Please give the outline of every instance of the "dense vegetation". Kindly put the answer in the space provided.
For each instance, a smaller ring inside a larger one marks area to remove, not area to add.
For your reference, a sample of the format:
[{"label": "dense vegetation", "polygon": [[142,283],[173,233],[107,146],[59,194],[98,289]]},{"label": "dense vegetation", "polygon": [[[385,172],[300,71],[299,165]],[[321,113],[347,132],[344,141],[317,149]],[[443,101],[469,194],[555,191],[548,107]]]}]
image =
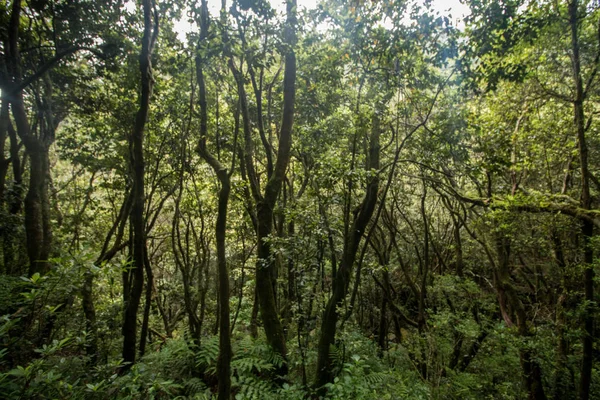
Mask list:
[{"label": "dense vegetation", "polygon": [[360,1],[323,0],[312,10],[290,0],[278,11],[267,0],[222,0],[221,6],[202,0],[0,0],[0,397],[8,399],[210,399],[371,399],[600,399],[597,272],[600,253],[600,7],[595,0],[467,0],[471,13],[460,29],[426,3],[400,0]]}]

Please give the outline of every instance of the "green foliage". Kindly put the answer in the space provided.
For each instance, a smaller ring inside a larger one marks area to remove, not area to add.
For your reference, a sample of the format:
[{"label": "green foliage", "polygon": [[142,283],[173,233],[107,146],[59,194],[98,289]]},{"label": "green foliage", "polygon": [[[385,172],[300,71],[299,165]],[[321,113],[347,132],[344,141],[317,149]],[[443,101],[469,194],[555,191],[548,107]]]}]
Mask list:
[{"label": "green foliage", "polygon": [[[464,28],[456,30],[451,17],[432,9],[431,2],[324,0],[310,11],[298,0],[297,42],[292,49],[281,40],[288,27],[276,4],[264,0],[236,0],[219,16],[209,7],[207,37],[199,37],[202,1],[155,1],[159,30],[152,58],[153,91],[144,133],[146,256],[154,281],[145,276],[149,299],[147,319],[143,299],[137,319],[148,324],[145,355],[133,365],[121,365],[123,310],[131,282],[124,278],[132,270],[128,197],[132,191],[131,136],[139,106],[140,51],[143,20],[138,1],[23,1],[18,27],[17,53],[10,53],[11,2],[0,2],[2,103],[10,111],[0,123],[0,236],[0,398],[151,399],[213,399],[218,387],[219,338],[216,334],[218,303],[228,300],[233,312],[232,392],[236,399],[304,399],[313,396],[321,317],[333,290],[343,284],[357,291],[339,302],[339,328],[328,354],[335,379],[326,386],[328,399],[516,399],[528,397],[521,360],[526,354],[539,369],[547,398],[562,388],[564,397],[576,392],[581,375],[585,321],[598,316],[598,296],[585,300],[582,277],[599,267],[600,237],[581,237],[582,217],[599,219],[600,129],[598,122],[598,6],[592,1],[467,0],[471,13]],[[276,376],[285,359],[267,345],[256,312],[256,210],[261,211],[260,195],[270,178],[268,154],[277,163],[283,105],[284,60],[292,51],[297,61],[291,157],[274,210],[273,231],[263,244],[270,247],[277,307],[287,340],[287,377]],[[228,299],[217,298],[215,238],[218,180],[196,151],[203,143],[230,172],[232,186],[225,241],[231,288]],[[26,248],[32,248],[31,203],[38,195],[43,217],[37,221],[52,239],[47,273],[22,276],[31,262]],[[368,181],[380,179],[373,213],[360,240],[350,242]],[[592,211],[583,207],[581,138],[573,117],[574,105],[582,105]],[[30,140],[45,137],[48,170],[36,195],[35,155]],[[31,77],[21,96],[32,137],[26,140],[9,85]],[[87,321],[82,309],[84,277],[90,279],[94,322]],[[379,119],[380,147],[369,151],[374,121]],[[600,392],[597,365],[593,366],[592,397]],[[577,5],[575,26],[569,26],[569,4]],[[381,160],[377,171],[364,168],[375,156]],[[576,76],[580,74],[584,93],[578,101]],[[584,250],[593,249],[594,261],[583,263]],[[53,58],[72,45],[78,50],[59,59]],[[177,25],[191,23],[185,41]],[[200,90],[196,58],[202,69],[204,87]],[[579,51],[580,72],[575,71],[575,50]],[[256,169],[256,182],[249,182],[250,168]],[[571,32],[575,32],[580,45],[574,50]],[[340,268],[351,271],[340,283]]]},{"label": "green foliage", "polygon": [[210,374],[214,376],[216,369],[216,364],[219,353],[219,340],[218,336],[213,336],[201,342],[203,343],[199,346],[195,352],[196,367],[198,367]]}]

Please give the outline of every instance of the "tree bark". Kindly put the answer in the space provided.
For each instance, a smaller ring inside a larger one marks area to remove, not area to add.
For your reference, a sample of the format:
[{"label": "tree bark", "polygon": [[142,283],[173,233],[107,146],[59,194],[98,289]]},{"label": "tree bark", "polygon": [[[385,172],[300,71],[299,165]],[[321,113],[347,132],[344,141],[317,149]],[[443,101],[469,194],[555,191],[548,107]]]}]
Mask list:
[{"label": "tree bark", "polygon": [[0,207],[4,209],[5,200],[6,178],[9,168],[10,158],[6,159],[4,156],[5,152],[5,145],[8,134],[8,124],[10,124],[8,101],[5,100],[1,100],[0,111]]},{"label": "tree bark", "polygon": [[[375,174],[369,181],[365,195],[346,237],[344,243],[343,255],[336,273],[331,295],[322,316],[321,329],[318,346],[317,374],[314,387],[324,395],[324,385],[333,381],[333,367],[330,356],[330,347],[334,344],[337,328],[337,322],[339,318],[338,310],[347,294],[352,271],[359,245],[367,225],[370,220],[375,208],[379,184],[379,177]],[[380,146],[379,141],[380,132],[379,119],[376,111],[373,115],[373,123],[369,151],[369,170],[374,173],[379,169]]]},{"label": "tree bark", "polygon": [[[503,315],[509,327],[516,319],[517,331],[519,336],[524,339],[530,338],[531,334],[528,324],[526,312],[524,306],[510,281],[510,262],[511,240],[500,232],[495,237],[498,264],[495,279],[495,284],[497,289],[501,309],[505,308]],[[547,400],[543,386],[541,368],[530,348],[521,348],[519,351],[523,377],[528,393],[528,399],[533,400]]]},{"label": "tree bark", "polygon": [[24,201],[25,223],[27,242],[27,251],[30,262],[29,269],[29,276],[38,273],[43,274],[49,271],[50,267],[48,261],[51,243],[51,231],[49,217],[48,180],[47,178],[49,174],[48,150],[45,145],[36,140],[31,140],[26,147],[30,160],[30,174],[28,191]]},{"label": "tree bark", "polygon": [[[196,74],[199,87],[200,122],[200,141],[198,147],[198,153],[213,169],[221,185],[218,196],[218,208],[215,229],[217,253],[218,287],[219,300],[218,307],[219,339],[219,354],[217,362],[218,400],[229,400],[231,396],[231,360],[232,356],[230,324],[230,291],[229,272],[226,255],[226,235],[228,204],[230,193],[230,174],[217,158],[206,148],[206,140],[208,132],[207,123],[207,111],[206,88],[203,67],[203,61],[199,48],[196,59]],[[206,0],[202,0],[200,19],[200,43],[208,38],[208,8]]]},{"label": "tree bark", "polygon": [[[29,275],[47,272],[49,268],[48,259],[52,239],[49,218],[48,185],[49,170],[48,155],[48,149],[53,139],[54,124],[50,115],[45,116],[48,120],[45,128],[40,128],[40,136],[34,136],[31,130],[23,99],[22,77],[20,53],[18,45],[20,17],[22,4],[21,0],[16,0],[12,4],[8,33],[8,46],[7,50],[9,70],[12,80],[12,85],[9,89],[12,114],[15,121],[17,134],[23,142],[30,158],[30,179],[28,192],[25,201],[25,227],[27,242],[27,252],[29,259]],[[40,118],[44,118],[44,110],[39,110]],[[46,89],[50,90],[50,85],[45,85]],[[50,94],[46,92],[46,97],[50,98]]]},{"label": "tree bark", "polygon": [[296,0],[287,0],[286,4],[287,18],[284,30],[284,41],[289,47],[285,56],[283,91],[283,112],[276,163],[273,173],[265,188],[264,195],[257,203],[258,259],[256,270],[256,281],[260,311],[263,324],[269,345],[286,360],[278,371],[278,375],[287,375],[287,357],[286,340],[278,314],[274,291],[273,272],[275,264],[268,239],[272,232],[273,226],[273,211],[284,181],[286,171],[290,158],[295,101],[296,61],[296,57],[293,49],[296,41],[295,27],[296,23]]},{"label": "tree bark", "polygon": [[146,288],[144,310],[141,329],[140,335],[139,356],[142,357],[144,356],[148,339],[149,327],[149,319],[153,295],[154,283],[154,276],[152,271],[152,267],[150,261],[147,248],[146,247],[144,254],[144,266],[146,274]]},{"label": "tree bark", "polygon": [[140,103],[130,141],[131,165],[133,174],[132,205],[130,217],[131,227],[131,246],[132,262],[124,283],[124,293],[125,305],[123,327],[123,359],[127,364],[125,370],[129,368],[136,360],[137,314],[143,289],[146,242],[144,207],[145,198],[144,191],[144,179],[145,171],[143,146],[145,127],[149,112],[149,107],[153,84],[151,59],[154,44],[158,30],[158,16],[154,15],[155,22],[153,24],[153,5],[151,0],[143,0],[142,5],[144,20],[144,31],[142,39],[142,47],[139,59],[139,68],[141,75],[141,88]]},{"label": "tree bark", "polygon": [[[578,16],[579,0],[571,0],[568,6],[572,56],[572,71],[575,94],[573,103],[574,119],[574,126],[576,134],[580,159],[581,189],[580,205],[583,210],[591,210],[591,200],[589,182],[588,151],[585,134],[584,103],[585,95],[581,73],[580,47],[578,34]],[[594,299],[594,288],[593,249],[591,244],[594,228],[593,222],[586,220],[582,220],[581,234],[583,238],[584,254],[584,298],[586,302],[584,321],[583,354],[581,368],[581,376],[579,392],[580,400],[589,400],[593,361],[594,313],[593,305]]]},{"label": "tree bark", "polygon": [[[243,120],[243,127],[245,142],[245,148],[243,154],[243,162],[250,186],[256,205],[257,243],[256,286],[260,313],[268,344],[285,360],[287,360],[286,341],[282,324],[279,318],[274,289],[274,273],[275,263],[268,239],[273,230],[273,212],[285,178],[286,170],[290,160],[295,101],[296,61],[294,50],[296,39],[295,27],[296,23],[296,0],[286,0],[287,17],[284,32],[284,41],[288,47],[286,47],[283,89],[283,113],[276,160],[273,172],[268,181],[262,195],[260,190],[258,177],[253,164],[254,151],[252,141],[248,109],[243,79],[232,58],[228,62],[237,83]],[[276,371],[279,376],[287,375],[287,361]]]}]

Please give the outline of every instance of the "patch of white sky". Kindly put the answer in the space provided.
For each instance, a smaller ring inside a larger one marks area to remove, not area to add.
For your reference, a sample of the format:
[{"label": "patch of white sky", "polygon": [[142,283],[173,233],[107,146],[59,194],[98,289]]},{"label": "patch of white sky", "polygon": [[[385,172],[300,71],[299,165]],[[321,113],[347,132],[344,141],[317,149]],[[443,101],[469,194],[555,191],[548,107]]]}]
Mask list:
[{"label": "patch of white sky", "polygon": [[[432,0],[430,3],[433,11],[443,16],[448,16],[453,25],[461,29],[464,25],[463,20],[470,12],[468,6],[460,2],[460,0]],[[197,29],[195,25],[190,23],[185,15],[181,20],[174,23],[174,28],[177,33],[180,40],[185,41],[186,34]],[[308,10],[315,9],[320,0],[297,0],[298,7],[307,9]],[[221,5],[221,0],[208,0],[209,14],[218,16]],[[285,12],[285,0],[269,0],[273,8],[281,15]],[[417,2],[423,4],[423,0]]]}]

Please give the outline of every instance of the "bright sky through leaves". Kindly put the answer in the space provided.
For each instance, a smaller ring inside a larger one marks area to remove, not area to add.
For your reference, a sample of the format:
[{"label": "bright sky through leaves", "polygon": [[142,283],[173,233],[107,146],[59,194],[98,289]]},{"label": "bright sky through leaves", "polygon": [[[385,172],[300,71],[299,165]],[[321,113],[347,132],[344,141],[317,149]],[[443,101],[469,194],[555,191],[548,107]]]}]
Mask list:
[{"label": "bright sky through leaves", "polygon": [[[459,28],[463,26],[462,20],[469,12],[468,6],[464,4],[461,4],[460,0],[432,0],[431,4],[433,9],[441,14],[448,15],[449,13],[452,17],[451,20]],[[179,33],[179,38],[183,41],[185,38],[185,34],[195,29],[193,25],[188,22],[186,18],[185,18],[175,24],[175,30]],[[298,6],[301,8],[314,9],[320,0],[297,0]],[[208,0],[209,9],[211,14],[218,15],[221,4],[221,0]],[[279,0],[270,0],[271,4],[282,14],[285,10],[285,1]]]}]

